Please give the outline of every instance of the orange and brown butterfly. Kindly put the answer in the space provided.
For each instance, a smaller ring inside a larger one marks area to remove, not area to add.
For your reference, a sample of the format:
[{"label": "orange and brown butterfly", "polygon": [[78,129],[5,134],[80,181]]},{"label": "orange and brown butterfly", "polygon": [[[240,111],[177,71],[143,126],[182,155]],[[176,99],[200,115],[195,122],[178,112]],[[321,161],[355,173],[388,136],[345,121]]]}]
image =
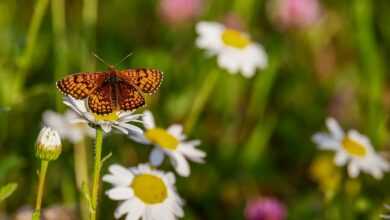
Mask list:
[{"label": "orange and brown butterfly", "polygon": [[68,95],[76,99],[87,99],[87,105],[90,111],[99,115],[109,114],[115,111],[123,110],[124,111],[131,111],[143,106],[146,103],[142,93],[151,94],[157,91],[161,83],[163,77],[163,73],[156,69],[141,68],[137,69],[117,70],[111,65],[108,71],[98,72],[86,72],[78,73],[67,76],[56,83],[59,90],[66,95]]}]

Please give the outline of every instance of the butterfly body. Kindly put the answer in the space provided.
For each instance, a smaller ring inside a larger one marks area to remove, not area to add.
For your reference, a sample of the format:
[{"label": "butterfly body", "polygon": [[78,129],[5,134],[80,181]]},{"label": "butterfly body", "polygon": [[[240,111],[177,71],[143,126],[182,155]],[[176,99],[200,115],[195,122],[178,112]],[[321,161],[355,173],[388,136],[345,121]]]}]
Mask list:
[{"label": "butterfly body", "polygon": [[94,113],[102,115],[111,113],[118,110],[131,111],[143,106],[146,103],[142,93],[150,94],[155,92],[159,87],[162,80],[162,72],[156,69],[138,69],[116,70],[111,67],[109,71],[101,72],[90,72],[78,73],[70,75],[61,80],[57,81],[57,88],[66,95],[71,96],[76,99],[87,99],[87,107]]}]

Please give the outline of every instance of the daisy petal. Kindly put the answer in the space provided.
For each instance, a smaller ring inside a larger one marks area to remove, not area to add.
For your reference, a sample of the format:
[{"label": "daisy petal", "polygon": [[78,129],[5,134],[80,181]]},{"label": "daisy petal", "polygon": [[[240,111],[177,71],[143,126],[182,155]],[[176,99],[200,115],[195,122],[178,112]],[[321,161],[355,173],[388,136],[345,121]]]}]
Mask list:
[{"label": "daisy petal", "polygon": [[101,127],[105,133],[109,133],[111,131],[112,127],[110,123],[106,122],[104,122],[100,123],[100,125]]},{"label": "daisy petal", "polygon": [[130,181],[133,177],[133,174],[127,169],[122,166],[114,164],[109,167],[109,171],[113,174],[119,176],[130,179]]},{"label": "daisy petal", "polygon": [[182,155],[178,153],[174,153],[174,154],[171,158],[172,163],[175,168],[175,169],[179,175],[186,177],[188,177],[190,173],[190,168],[188,163],[186,159]]},{"label": "daisy petal", "polygon": [[143,122],[146,129],[156,128],[155,127],[155,123],[154,118],[151,112],[149,111],[145,111],[143,114]]},{"label": "daisy petal", "polygon": [[135,205],[134,205],[131,211],[127,214],[126,219],[127,220],[136,220],[140,219],[140,217],[144,214],[146,206],[139,202],[138,202],[134,204],[137,204]]},{"label": "daisy petal", "polygon": [[344,152],[341,151],[337,152],[334,160],[334,161],[337,166],[343,166],[347,163],[348,159],[348,155]]},{"label": "daisy petal", "polygon": [[161,165],[164,159],[164,152],[158,148],[156,146],[152,151],[149,157],[149,160],[152,165],[157,167]]},{"label": "daisy petal", "polygon": [[143,133],[143,130],[140,128],[131,124],[123,123],[118,123],[120,126],[128,130],[127,132],[131,131],[135,133]]},{"label": "daisy petal", "polygon": [[127,186],[131,183],[132,179],[127,176],[117,175],[106,175],[101,179],[105,182],[107,182],[117,186]]},{"label": "daisy petal", "polygon": [[151,143],[144,137],[143,133],[139,133],[131,131],[128,131],[128,138],[129,138],[138,143],[147,145]]},{"label": "daisy petal", "polygon": [[106,193],[108,197],[114,200],[123,200],[130,199],[134,194],[132,189],[128,187],[116,187],[112,189],[107,191]]},{"label": "daisy petal", "polygon": [[124,214],[128,213],[132,209],[134,201],[136,200],[134,199],[130,199],[132,200],[127,200],[121,203],[117,209],[116,209],[114,213],[114,217],[117,219],[121,218]]},{"label": "daisy petal", "polygon": [[166,174],[166,176],[168,180],[171,184],[175,184],[176,180],[176,179],[175,175],[171,172],[170,172]]},{"label": "daisy petal", "polygon": [[343,139],[345,135],[343,130],[340,126],[338,122],[333,118],[327,118],[326,120],[326,124],[331,133],[336,139],[341,140]]},{"label": "daisy petal", "polygon": [[329,135],[325,133],[317,133],[312,137],[312,141],[317,144],[319,148],[329,150],[334,150],[339,148],[340,144],[340,142]]},{"label": "daisy petal", "polygon": [[356,162],[351,162],[348,166],[348,173],[351,178],[355,178],[359,175],[360,171],[358,165],[357,166]]},{"label": "daisy petal", "polygon": [[175,124],[171,125],[171,126],[167,128],[167,131],[175,137],[179,139],[179,140],[183,140],[185,139],[185,135],[183,133],[183,126],[179,124]]},{"label": "daisy petal", "polygon": [[191,145],[181,144],[183,145],[179,148],[178,148],[180,152],[184,154],[185,156],[186,157],[195,162],[201,163],[205,163],[204,162],[203,158],[206,157],[206,153],[198,149],[197,149]]}]

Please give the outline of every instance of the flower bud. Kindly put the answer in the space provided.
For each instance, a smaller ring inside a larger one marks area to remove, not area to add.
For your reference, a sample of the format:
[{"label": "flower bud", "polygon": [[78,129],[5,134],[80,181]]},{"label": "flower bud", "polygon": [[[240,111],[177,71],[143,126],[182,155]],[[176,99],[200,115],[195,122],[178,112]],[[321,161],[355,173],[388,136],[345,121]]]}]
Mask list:
[{"label": "flower bud", "polygon": [[49,127],[45,127],[40,131],[36,144],[36,157],[37,157],[42,160],[56,160],[59,156],[60,155],[62,146],[61,145],[61,140],[58,132],[55,130]]}]

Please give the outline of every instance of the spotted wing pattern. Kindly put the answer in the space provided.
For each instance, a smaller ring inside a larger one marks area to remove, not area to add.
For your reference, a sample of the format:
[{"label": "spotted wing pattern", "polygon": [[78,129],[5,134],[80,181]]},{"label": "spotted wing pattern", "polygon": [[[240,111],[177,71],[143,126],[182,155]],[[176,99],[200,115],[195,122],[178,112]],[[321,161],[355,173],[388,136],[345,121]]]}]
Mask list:
[{"label": "spotted wing pattern", "polygon": [[109,83],[102,84],[104,85],[98,87],[92,94],[88,96],[88,101],[87,101],[89,109],[93,112],[100,115],[108,114],[113,112],[113,110],[116,110],[116,106],[115,99],[112,98],[116,96],[115,91],[113,85]]},{"label": "spotted wing pattern", "polygon": [[97,88],[101,86],[108,75],[106,72],[86,72],[82,73],[79,73],[68,76],[61,80],[57,81],[57,87],[64,93],[73,97],[77,99],[83,99],[87,97],[94,92]]},{"label": "spotted wing pattern", "polygon": [[160,71],[156,69],[138,68],[140,69],[133,69],[123,70],[118,72],[118,76],[125,81],[130,84],[134,86],[138,89],[144,93],[153,93],[157,91],[162,81],[163,77],[163,73]]},{"label": "spotted wing pattern", "polygon": [[145,100],[141,93],[133,86],[125,82],[119,82],[118,85],[118,104],[120,109],[125,111],[129,111],[134,110],[145,105]]}]

